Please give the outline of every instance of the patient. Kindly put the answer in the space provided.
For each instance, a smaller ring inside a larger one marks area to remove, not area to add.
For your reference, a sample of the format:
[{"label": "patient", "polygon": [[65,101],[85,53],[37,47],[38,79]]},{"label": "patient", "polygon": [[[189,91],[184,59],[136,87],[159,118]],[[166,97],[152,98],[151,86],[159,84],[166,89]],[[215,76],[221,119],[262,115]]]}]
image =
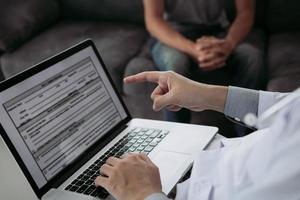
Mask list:
[{"label": "patient", "polygon": [[[232,77],[230,83],[236,86],[257,89],[261,87],[263,74],[263,60],[261,51],[250,44],[243,42],[251,30],[254,21],[255,5],[255,0],[234,0],[237,14],[233,23],[230,25],[225,12],[225,1],[221,0],[144,0],[145,20],[147,28],[156,41],[151,50],[152,57],[157,68],[162,71],[172,70],[186,77],[196,77],[201,80],[207,76],[209,71],[226,70]],[[190,122],[191,114],[189,110],[183,109],[178,112],[174,112],[166,110],[164,113],[166,120],[186,123]]]},{"label": "patient", "polygon": [[[236,139],[224,139],[217,149],[199,152],[195,160],[190,179],[177,185],[176,199],[181,200],[257,200],[266,200],[299,199],[300,193],[299,189],[300,181],[300,117],[299,113],[300,105],[300,93],[295,93],[299,96],[275,113],[271,122],[260,127],[257,131],[250,135]],[[258,91],[234,87],[227,87],[202,84],[193,81],[173,72],[144,72],[124,79],[125,83],[153,82],[158,84],[151,96],[154,110],[158,111],[164,108],[175,112],[184,108],[195,111],[212,110],[222,112],[228,116],[242,121],[249,112],[259,116],[266,110],[289,94],[284,94]],[[95,184],[103,187],[111,193],[117,200],[166,200],[170,199],[162,192],[159,170],[145,154],[129,154],[120,158],[110,157],[100,170],[102,176],[96,177]]]}]

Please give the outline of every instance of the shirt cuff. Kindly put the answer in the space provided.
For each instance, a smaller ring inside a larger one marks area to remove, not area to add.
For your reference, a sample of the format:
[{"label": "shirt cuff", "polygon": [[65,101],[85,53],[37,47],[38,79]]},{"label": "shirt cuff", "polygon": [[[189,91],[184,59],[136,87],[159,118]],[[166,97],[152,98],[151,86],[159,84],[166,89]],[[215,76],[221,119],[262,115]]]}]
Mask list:
[{"label": "shirt cuff", "polygon": [[168,198],[165,194],[161,192],[162,193],[155,193],[151,195],[144,199],[145,200],[172,200]]},{"label": "shirt cuff", "polygon": [[244,117],[249,113],[253,113],[253,114],[257,115],[258,111],[259,99],[259,91],[230,86],[228,90],[228,91],[224,112],[224,114],[238,121],[244,121]]}]

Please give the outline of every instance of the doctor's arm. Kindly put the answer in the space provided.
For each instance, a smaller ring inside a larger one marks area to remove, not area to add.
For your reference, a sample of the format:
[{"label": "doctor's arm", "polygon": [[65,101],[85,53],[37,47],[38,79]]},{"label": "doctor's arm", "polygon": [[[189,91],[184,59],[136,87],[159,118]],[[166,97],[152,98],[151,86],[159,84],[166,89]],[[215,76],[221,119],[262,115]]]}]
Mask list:
[{"label": "doctor's arm", "polygon": [[[233,117],[241,117],[245,113],[258,111],[260,94],[264,99],[266,95],[255,91],[232,87],[216,86],[198,83],[173,72],[144,72],[139,74],[125,78],[123,82],[128,83],[151,82],[157,83],[157,87],[153,92],[151,96],[153,100],[153,109],[157,111],[166,108],[173,111],[177,111],[184,107],[195,111],[200,111],[209,109],[222,112]],[[129,154],[119,158],[110,157],[100,169],[101,176],[98,176],[95,181],[95,185],[103,187],[118,200],[130,200],[134,199],[155,200],[168,200],[167,196],[162,193],[162,188],[159,171],[155,165],[146,155],[140,154]],[[273,96],[273,93],[268,94]]]},{"label": "doctor's arm", "polygon": [[173,72],[144,72],[139,74],[125,78],[123,82],[128,83],[151,82],[158,84],[151,96],[153,103],[153,108],[155,111],[159,111],[164,108],[173,111],[178,111],[182,108],[186,108],[194,111],[213,110],[223,113],[231,118],[243,120],[246,114],[251,113],[259,116],[263,112],[287,94],[266,92],[228,86],[229,87],[204,84],[193,81]]}]

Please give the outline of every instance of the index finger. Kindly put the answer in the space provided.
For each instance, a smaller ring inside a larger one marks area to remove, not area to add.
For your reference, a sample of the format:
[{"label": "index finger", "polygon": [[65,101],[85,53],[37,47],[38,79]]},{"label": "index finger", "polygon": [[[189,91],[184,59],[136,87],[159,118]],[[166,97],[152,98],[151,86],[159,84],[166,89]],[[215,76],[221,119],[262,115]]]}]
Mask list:
[{"label": "index finger", "polygon": [[99,176],[97,177],[96,178],[94,182],[96,187],[100,187],[99,186],[104,188],[108,190],[109,185],[109,181],[107,177]]},{"label": "index finger", "polygon": [[162,72],[150,71],[148,72],[144,72],[131,76],[124,78],[124,83],[134,83],[149,82],[158,83],[159,81],[160,76]]}]

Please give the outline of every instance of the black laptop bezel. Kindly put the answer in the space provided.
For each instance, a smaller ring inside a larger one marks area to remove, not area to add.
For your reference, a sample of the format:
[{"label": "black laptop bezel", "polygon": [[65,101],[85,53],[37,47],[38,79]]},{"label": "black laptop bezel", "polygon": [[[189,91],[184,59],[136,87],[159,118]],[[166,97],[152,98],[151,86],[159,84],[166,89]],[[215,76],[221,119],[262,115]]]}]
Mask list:
[{"label": "black laptop bezel", "polygon": [[91,39],[88,39],[54,56],[24,71],[0,83],[0,92],[1,92],[16,84],[21,82],[30,77],[42,71],[67,58],[88,47],[92,47],[96,55],[104,70],[106,75],[125,111],[128,116],[124,119],[104,136],[97,142],[88,149],[71,164],[55,176],[46,184],[43,187],[39,188],[38,187],[24,163],[8,136],[2,125],[0,125],[0,133],[7,146],[11,152],[31,186],[38,198],[40,198],[45,194],[52,188],[57,188],[97,153],[120,133],[125,128],[127,123],[132,119],[130,114],[125,104],[115,86],[101,57],[95,45]]}]

